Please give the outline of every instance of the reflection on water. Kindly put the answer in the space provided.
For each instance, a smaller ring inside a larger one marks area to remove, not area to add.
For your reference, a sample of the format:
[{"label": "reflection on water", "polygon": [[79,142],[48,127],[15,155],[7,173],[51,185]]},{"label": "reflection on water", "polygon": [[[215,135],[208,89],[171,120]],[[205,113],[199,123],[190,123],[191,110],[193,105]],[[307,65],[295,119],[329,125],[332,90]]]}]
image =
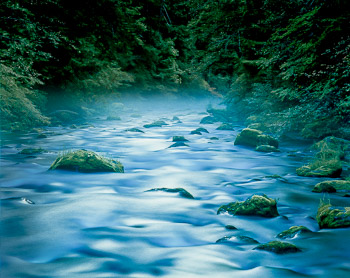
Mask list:
[{"label": "reflection on water", "polygon": [[[122,121],[92,120],[93,127],[74,129],[63,127],[48,128],[51,134],[48,138],[37,139],[35,134],[2,134],[1,181],[2,188],[1,203],[1,277],[149,277],[153,276],[184,277],[346,277],[350,270],[350,229],[320,230],[314,218],[322,195],[311,193],[312,186],[321,179],[296,177],[294,170],[302,164],[301,158],[288,156],[287,150],[303,150],[304,146],[292,141],[281,145],[281,153],[265,154],[232,144],[238,131],[225,131],[215,130],[220,124],[199,125],[206,103],[197,103],[195,108],[184,102],[180,104],[154,102],[148,107],[129,104],[129,110],[121,114]],[[120,160],[125,166],[125,174],[113,173],[84,174],[62,171],[47,171],[59,151],[79,148],[89,149]],[[224,236],[249,236],[262,243],[274,240],[277,234],[293,225],[304,225],[316,233],[290,240],[304,251],[288,255],[278,255],[253,249],[255,245],[244,243],[214,243]],[[279,217],[271,219],[215,214],[220,205],[230,202],[244,200],[254,193],[263,193],[278,200]],[[181,198],[179,194],[160,192],[144,192],[157,187],[186,188],[196,199]],[[169,148],[174,135],[187,137],[189,147]],[[44,148],[50,152],[34,155],[21,155],[17,152],[26,147]],[[161,118],[167,122],[167,126],[145,129],[143,125]],[[190,131],[203,125],[211,133],[199,135],[189,135]],[[349,206],[349,200],[332,194],[332,203]],[[134,127],[142,129],[145,133],[124,131]],[[227,230],[224,225],[234,225],[238,230]],[[178,116],[182,122],[172,121],[173,116]],[[137,112],[143,117],[134,117]],[[215,136],[220,140],[209,140]],[[279,174],[281,178],[270,177]]]}]

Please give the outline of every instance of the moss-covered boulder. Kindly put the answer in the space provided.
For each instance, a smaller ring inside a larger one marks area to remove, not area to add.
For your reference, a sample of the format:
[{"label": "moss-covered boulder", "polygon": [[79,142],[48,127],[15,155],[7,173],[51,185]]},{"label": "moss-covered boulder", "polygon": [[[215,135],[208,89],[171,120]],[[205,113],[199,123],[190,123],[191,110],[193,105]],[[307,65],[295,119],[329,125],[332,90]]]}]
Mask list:
[{"label": "moss-covered boulder", "polygon": [[300,234],[311,233],[311,230],[310,230],[304,226],[293,226],[289,228],[289,229],[282,232],[277,235],[277,238],[285,239],[288,238],[293,238]]},{"label": "moss-covered boulder", "polygon": [[310,177],[327,177],[336,178],[340,176],[342,172],[342,165],[341,161],[337,160],[320,160],[312,163],[308,165],[305,165],[297,169],[296,170],[297,175],[301,176]]},{"label": "moss-covered boulder", "polygon": [[272,241],[264,244],[261,244],[254,248],[254,250],[262,250],[272,252],[278,254],[283,254],[300,252],[302,250],[293,244],[285,242],[277,241]]},{"label": "moss-covered boulder", "polygon": [[[329,136],[316,143],[311,147],[315,150],[318,151],[318,157],[319,155],[325,152],[329,152],[325,155],[332,155],[332,159],[334,158],[339,159],[343,159],[350,155],[350,141],[332,136]],[[330,151],[331,151],[333,152],[331,154]]]},{"label": "moss-covered boulder", "polygon": [[266,217],[275,217],[279,215],[277,208],[277,203],[275,199],[271,199],[264,194],[262,195],[254,195],[244,201],[240,202],[233,202],[226,205],[223,205],[218,209],[217,214],[226,212],[233,215],[252,215]]},{"label": "moss-covered boulder", "polygon": [[196,134],[201,135],[203,133],[209,133],[208,130],[202,127],[198,128],[197,129],[190,132],[190,134]]},{"label": "moss-covered boulder", "polygon": [[47,152],[45,149],[39,148],[26,148],[28,149],[24,149],[19,152],[19,154],[29,155],[38,154],[44,153]]},{"label": "moss-covered boulder", "polygon": [[327,204],[321,203],[320,208],[319,206],[316,218],[320,228],[335,228],[350,227],[350,207],[335,207],[330,204]]},{"label": "moss-covered boulder", "polygon": [[218,121],[212,116],[207,116],[203,118],[202,118],[200,122],[200,124],[212,124]]},{"label": "moss-covered boulder", "polygon": [[120,162],[107,158],[106,158],[91,151],[83,150],[77,150],[63,154],[58,156],[49,169],[50,170],[60,169],[65,170],[83,172],[88,172],[86,173],[95,172],[116,172],[120,173],[124,172],[124,167]]},{"label": "moss-covered boulder", "polygon": [[258,244],[260,243],[256,240],[248,236],[244,236],[240,235],[238,236],[226,236],[216,241],[216,243],[227,243],[244,244]]},{"label": "moss-covered boulder", "polygon": [[184,142],[189,141],[183,136],[173,136],[172,139],[173,142]]},{"label": "moss-covered boulder", "polygon": [[257,146],[255,150],[261,152],[280,152],[280,150],[273,146],[267,145],[259,145],[261,146]]},{"label": "moss-covered boulder", "polygon": [[144,127],[147,128],[157,127],[161,127],[165,125],[169,125],[167,123],[161,120],[157,120],[159,121],[156,121],[150,124],[145,124]]},{"label": "moss-covered boulder", "polygon": [[125,130],[127,132],[134,132],[143,133],[145,132],[137,128],[130,128]]},{"label": "moss-covered boulder", "polygon": [[234,143],[236,145],[242,145],[256,148],[257,147],[261,145],[266,145],[273,146],[278,149],[278,141],[274,138],[271,136],[263,134],[262,131],[254,129],[246,128],[245,127],[237,136]]},{"label": "moss-covered boulder", "polygon": [[190,199],[194,199],[193,195],[191,194],[186,190],[182,188],[156,188],[148,190],[145,192],[160,191],[172,193],[178,193],[181,197]]},{"label": "moss-covered boulder", "polygon": [[232,130],[230,131],[234,130],[234,125],[230,123],[223,123],[217,128],[215,129],[220,130]]}]

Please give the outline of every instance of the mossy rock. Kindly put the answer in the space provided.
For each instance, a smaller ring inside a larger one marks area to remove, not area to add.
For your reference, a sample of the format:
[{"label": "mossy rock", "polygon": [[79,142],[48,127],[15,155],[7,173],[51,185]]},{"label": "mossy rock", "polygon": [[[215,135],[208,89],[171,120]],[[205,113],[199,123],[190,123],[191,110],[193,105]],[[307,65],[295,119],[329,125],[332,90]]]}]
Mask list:
[{"label": "mossy rock", "polygon": [[169,147],[169,148],[180,147],[188,147],[188,145],[183,142],[176,142],[170,146]]},{"label": "mossy rock", "polygon": [[330,161],[325,161],[323,162],[325,165],[316,164],[311,164],[303,166],[297,169],[296,170],[297,175],[301,176],[310,177],[327,177],[336,178],[340,176],[342,171],[342,166],[340,161],[331,162],[330,164]]},{"label": "mossy rock", "polygon": [[261,146],[257,146],[255,150],[261,152],[280,152],[280,150],[273,146],[267,145],[259,145]]},{"label": "mossy rock", "polygon": [[229,130],[233,131],[234,129],[234,128],[233,124],[229,123],[223,123],[217,128],[215,129],[220,130]]},{"label": "mossy rock", "polygon": [[246,236],[226,236],[222,238],[221,238],[215,242],[217,243],[228,243],[245,244],[258,244],[260,243],[256,240],[250,237]]},{"label": "mossy rock", "polygon": [[183,136],[173,136],[172,139],[173,142],[182,142],[189,141]]},{"label": "mossy rock", "polygon": [[196,134],[201,135],[203,133],[209,133],[208,130],[202,127],[199,128],[198,128],[195,130],[191,131],[190,135],[191,134]]},{"label": "mossy rock", "polygon": [[327,182],[323,182],[316,184],[312,191],[312,192],[319,193],[335,193],[337,191],[333,186],[333,185]]},{"label": "mossy rock", "polygon": [[127,132],[134,132],[143,133],[145,132],[137,128],[130,128],[125,130]]},{"label": "mossy rock", "polygon": [[19,154],[23,154],[27,155],[38,154],[44,153],[48,152],[44,149],[40,148],[26,148],[28,149],[24,149],[19,152]]},{"label": "mossy rock", "polygon": [[212,116],[207,116],[203,118],[202,118],[200,122],[200,124],[212,124],[218,121]]},{"label": "mossy rock", "polygon": [[145,192],[160,191],[172,193],[179,193],[179,196],[184,197],[182,198],[194,199],[193,195],[191,194],[186,190],[182,188],[156,188],[148,190]]},{"label": "mossy rock", "polygon": [[262,195],[254,195],[249,198],[245,201],[239,202],[233,202],[226,205],[221,206],[218,210],[217,215],[223,212],[227,212],[232,215],[252,215],[266,217],[275,217],[279,215],[277,208],[277,203],[275,199],[271,199],[264,194]]},{"label": "mossy rock", "polygon": [[344,159],[346,156],[350,155],[350,141],[332,136],[329,136],[316,143],[312,146],[312,148],[318,151],[318,156],[322,155],[323,152],[327,152],[324,154],[330,156],[331,154],[332,158]]},{"label": "mossy rock", "polygon": [[41,133],[37,135],[38,140],[39,139],[43,139],[49,137],[45,134],[43,133]]},{"label": "mossy rock", "polygon": [[119,116],[114,116],[116,115],[112,116],[108,116],[107,119],[109,121],[121,121],[121,117]]},{"label": "mossy rock", "polygon": [[334,207],[330,204],[321,204],[318,210],[316,218],[320,228],[335,228],[350,227],[350,207]]},{"label": "mossy rock", "polygon": [[262,131],[254,129],[246,128],[245,127],[237,136],[234,143],[236,145],[242,145],[256,148],[257,147],[261,145],[266,145],[273,146],[278,149],[278,141],[274,138],[271,136],[263,134]]},{"label": "mossy rock", "polygon": [[91,151],[81,150],[76,150],[78,151],[69,152],[65,154],[58,156],[54,162],[49,169],[50,170],[60,169],[65,170],[83,172],[114,172],[123,173],[124,169],[123,165],[119,162],[114,160],[103,157]]},{"label": "mossy rock", "polygon": [[78,113],[73,111],[67,110],[57,110],[53,112],[48,115],[54,119],[54,120],[65,123],[70,122],[76,122],[80,117]]},{"label": "mossy rock", "polygon": [[311,230],[310,230],[304,226],[293,226],[289,228],[289,229],[282,232],[277,235],[278,238],[284,239],[289,238],[293,238],[300,234],[308,233],[312,233]]},{"label": "mossy rock", "polygon": [[144,127],[147,128],[157,127],[161,127],[165,125],[169,125],[167,123],[161,120],[157,120],[159,121],[156,121],[150,124],[145,124]]},{"label": "mossy rock", "polygon": [[302,250],[293,244],[285,242],[277,241],[272,241],[264,244],[261,244],[254,248],[254,250],[262,250],[272,252],[278,254],[283,254],[300,252]]}]

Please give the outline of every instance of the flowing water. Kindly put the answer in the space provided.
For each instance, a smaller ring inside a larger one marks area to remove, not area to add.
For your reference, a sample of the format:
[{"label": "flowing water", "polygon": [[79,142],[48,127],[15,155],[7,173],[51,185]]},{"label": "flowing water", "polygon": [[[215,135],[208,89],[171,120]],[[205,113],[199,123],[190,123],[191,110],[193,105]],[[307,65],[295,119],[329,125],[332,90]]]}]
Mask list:
[{"label": "flowing water", "polygon": [[[281,142],[281,153],[261,153],[233,144],[236,135],[244,126],[239,122],[234,131],[215,130],[220,123],[200,125],[200,120],[205,114],[206,100],[200,103],[172,102],[164,103],[155,101],[146,106],[129,103],[121,121],[91,120],[93,126],[75,129],[68,127],[52,127],[47,129],[48,138],[38,139],[36,133],[2,133],[1,182],[1,277],[207,277],[350,277],[350,229],[319,230],[315,217],[322,194],[311,193],[312,186],[323,179],[297,177],[294,170],[305,162],[302,152],[308,145],[301,141],[286,140]],[[88,149],[120,160],[125,168],[125,173],[97,173],[90,174],[48,169],[59,151],[67,150]],[[302,249],[299,253],[281,255],[252,249],[257,245],[233,240],[227,243],[215,243],[224,236],[249,236],[262,243],[275,240],[277,234],[293,225],[303,225],[315,232],[288,240]],[[219,206],[235,201],[242,201],[255,193],[263,193],[278,200],[279,217],[271,218],[217,214]],[[187,199],[176,193],[146,190],[159,187],[174,188],[181,187],[190,192],[195,198]],[[42,147],[50,152],[36,155],[22,155],[17,152],[28,147]],[[189,141],[186,147],[169,148],[175,135],[184,135]],[[334,193],[330,197],[334,205],[349,206],[350,200]],[[169,125],[143,129],[143,125],[159,119],[166,121]],[[209,132],[201,135],[189,135],[190,131],[200,126],[207,128]],[[141,128],[145,133],[124,131],[133,127]],[[237,230],[227,230],[225,225],[234,225]],[[173,116],[179,117],[181,122],[172,120]]]}]

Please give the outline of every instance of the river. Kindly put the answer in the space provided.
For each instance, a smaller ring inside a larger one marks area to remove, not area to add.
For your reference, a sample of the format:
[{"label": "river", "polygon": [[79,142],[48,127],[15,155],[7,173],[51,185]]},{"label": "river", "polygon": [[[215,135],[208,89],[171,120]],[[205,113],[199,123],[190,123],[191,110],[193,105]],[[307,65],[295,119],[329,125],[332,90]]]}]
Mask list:
[{"label": "river", "polygon": [[[336,194],[326,196],[311,192],[314,185],[325,179],[297,177],[294,170],[306,162],[308,142],[290,139],[280,142],[281,153],[260,153],[245,147],[234,145],[234,139],[244,125],[238,121],[234,131],[216,130],[220,123],[208,124],[199,124],[211,100],[191,101],[144,101],[133,104],[130,100],[126,105],[127,109],[120,113],[121,121],[107,121],[104,117],[90,119],[91,126],[75,128],[68,126],[46,128],[47,138],[37,138],[37,133],[2,133],[1,160],[1,278],[82,277],[323,277],[350,277],[350,229],[319,229],[315,217],[320,200],[324,197],[329,197],[334,205],[350,206],[350,199]],[[97,173],[89,174],[48,169],[60,151],[77,149],[88,149],[121,161],[125,168],[125,173]],[[276,240],[276,234],[294,225],[304,225],[314,233],[287,240],[303,250],[298,253],[281,255],[252,249],[257,245],[236,240],[225,243],[215,243],[218,239],[228,236],[248,236],[262,243]],[[242,201],[257,193],[263,193],[278,200],[278,210],[281,216],[270,218],[248,216],[216,215],[219,206],[235,201]],[[187,199],[176,193],[146,190],[164,188],[184,188],[193,195],[195,199]],[[21,150],[29,147],[47,149],[47,153],[31,155],[17,154]],[[186,136],[188,146],[169,148],[173,143],[172,136]],[[144,129],[143,125],[160,119],[169,125]],[[201,126],[210,132],[197,135],[189,132]],[[124,131],[134,127],[141,129],[144,133]],[[237,230],[228,230],[225,225],[234,225]],[[173,120],[176,115],[181,121]]]}]

